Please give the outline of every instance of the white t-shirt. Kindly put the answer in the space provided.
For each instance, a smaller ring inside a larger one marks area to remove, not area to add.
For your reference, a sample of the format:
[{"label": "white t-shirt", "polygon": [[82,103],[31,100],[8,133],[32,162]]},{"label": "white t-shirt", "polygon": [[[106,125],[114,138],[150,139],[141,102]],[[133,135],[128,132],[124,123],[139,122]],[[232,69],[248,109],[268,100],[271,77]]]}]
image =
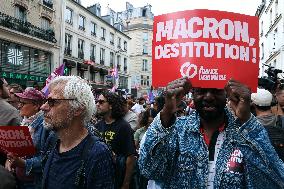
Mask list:
[{"label": "white t-shirt", "polygon": [[140,114],[142,112],[146,111],[145,110],[143,106],[144,105],[141,105],[137,103],[130,109],[133,110],[135,113]]}]

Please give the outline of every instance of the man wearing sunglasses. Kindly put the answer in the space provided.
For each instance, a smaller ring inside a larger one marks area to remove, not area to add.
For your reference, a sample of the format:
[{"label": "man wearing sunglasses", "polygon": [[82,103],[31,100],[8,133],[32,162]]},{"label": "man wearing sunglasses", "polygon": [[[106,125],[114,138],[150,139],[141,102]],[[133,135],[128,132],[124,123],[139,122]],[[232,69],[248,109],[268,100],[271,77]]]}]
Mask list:
[{"label": "man wearing sunglasses", "polygon": [[[154,179],[159,186],[164,189],[181,188],[190,188],[211,189],[244,188],[251,189],[255,188],[264,189],[275,189],[284,188],[284,164],[279,158],[271,144],[264,128],[250,112],[250,106],[251,94],[249,89],[245,85],[233,80],[229,80],[225,89],[207,88],[192,88],[190,81],[186,78],[180,78],[168,84],[165,95],[165,104],[162,110],[146,132],[145,142],[141,147],[140,151],[139,164],[142,174],[150,179]],[[176,118],[175,113],[180,102],[183,96],[189,92],[191,89],[196,110],[191,115],[184,117]],[[226,107],[227,97],[232,111],[231,113]]]},{"label": "man wearing sunglasses", "polygon": [[85,80],[75,76],[60,76],[52,80],[49,86],[49,93],[47,101],[41,108],[44,112],[45,123],[46,121],[45,127],[54,131],[57,135],[59,139],[53,146],[52,148],[47,148],[51,151],[45,165],[43,177],[43,188],[52,189],[72,189],[79,188],[84,189],[99,188],[110,189],[114,188],[114,171],[112,156],[111,152],[106,145],[96,137],[89,134],[86,127],[92,116],[95,112],[96,108],[93,95],[90,87]]}]

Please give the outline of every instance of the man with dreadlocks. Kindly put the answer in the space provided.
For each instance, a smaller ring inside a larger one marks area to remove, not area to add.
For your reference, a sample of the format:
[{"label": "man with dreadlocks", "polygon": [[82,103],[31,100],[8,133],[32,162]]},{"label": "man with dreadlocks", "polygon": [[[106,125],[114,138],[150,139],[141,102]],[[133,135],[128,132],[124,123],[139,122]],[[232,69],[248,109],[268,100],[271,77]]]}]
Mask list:
[{"label": "man with dreadlocks", "polygon": [[133,170],[135,163],[135,147],[133,135],[133,132],[129,124],[123,118],[125,114],[123,99],[116,94],[111,92],[105,91],[99,97],[96,102],[97,108],[97,113],[102,116],[102,120],[98,122],[95,126],[99,131],[105,140],[110,146],[116,157],[116,179],[117,187],[122,189],[131,188],[130,184]]}]

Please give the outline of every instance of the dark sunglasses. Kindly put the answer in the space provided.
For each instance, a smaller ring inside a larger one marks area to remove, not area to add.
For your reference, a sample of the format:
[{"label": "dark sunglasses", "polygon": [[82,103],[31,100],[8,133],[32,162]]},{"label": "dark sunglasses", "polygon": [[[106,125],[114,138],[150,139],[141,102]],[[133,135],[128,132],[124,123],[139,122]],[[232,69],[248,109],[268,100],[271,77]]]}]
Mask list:
[{"label": "dark sunglasses", "polygon": [[46,101],[50,107],[56,106],[55,105],[60,103],[61,101],[72,100],[77,100],[75,99],[57,99],[50,98],[46,99]]},{"label": "dark sunglasses", "polygon": [[96,105],[97,103],[102,104],[108,101],[104,100],[96,100],[95,103],[96,101]]}]

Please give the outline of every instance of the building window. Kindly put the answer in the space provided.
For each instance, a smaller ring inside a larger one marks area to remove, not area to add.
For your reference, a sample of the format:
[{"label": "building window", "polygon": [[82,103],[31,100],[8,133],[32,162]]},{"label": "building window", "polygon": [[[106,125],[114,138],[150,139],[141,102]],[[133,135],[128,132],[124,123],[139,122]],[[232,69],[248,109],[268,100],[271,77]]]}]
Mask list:
[{"label": "building window", "polygon": [[148,41],[148,33],[147,32],[143,32],[143,40],[144,42]]},{"label": "building window", "polygon": [[100,49],[100,64],[103,65],[104,65],[105,59],[105,49],[101,48]]},{"label": "building window", "polygon": [[80,39],[78,39],[78,58],[83,59],[84,59],[84,41]]},{"label": "building window", "polygon": [[117,55],[117,70],[120,71],[121,71],[121,56],[119,55]]},{"label": "building window", "polygon": [[273,20],[272,15],[272,9],[270,9],[270,24],[271,26],[273,22],[272,18]]},{"label": "building window", "polygon": [[90,53],[90,61],[91,59],[94,63],[95,61],[96,49],[96,45],[91,44]]},{"label": "building window", "polygon": [[143,45],[143,54],[148,54],[148,50],[147,45]]},{"label": "building window", "polygon": [[127,89],[128,87],[128,79],[125,77],[121,77],[123,76],[119,77],[119,86],[120,88]]},{"label": "building window", "polygon": [[142,67],[142,71],[148,71],[148,61],[145,59],[143,59]]},{"label": "building window", "polygon": [[272,67],[276,68],[277,66],[277,60],[275,59],[274,58],[273,65]]},{"label": "building window", "polygon": [[110,52],[110,67],[113,68],[114,64],[114,53],[112,52]]},{"label": "building window", "polygon": [[92,22],[91,23],[91,34],[92,36],[96,36],[96,30],[97,26],[96,23]]},{"label": "building window", "polygon": [[261,50],[262,56],[261,54],[261,59],[264,59],[264,43],[262,43],[261,46]]},{"label": "building window", "polygon": [[43,4],[48,7],[51,8],[53,8],[53,1],[51,0],[43,0]]},{"label": "building window", "polygon": [[150,77],[149,76],[145,76],[141,75],[141,86],[150,86]]},{"label": "building window", "polygon": [[117,48],[121,49],[121,39],[122,38],[118,37],[118,41]]},{"label": "building window", "polygon": [[73,10],[67,7],[66,6],[65,13],[65,22],[71,24],[72,26],[73,22],[73,18],[72,20],[73,14]]},{"label": "building window", "polygon": [[110,44],[114,45],[114,34],[112,33],[110,33]]},{"label": "building window", "polygon": [[124,51],[127,51],[127,43],[128,42],[124,41]]},{"label": "building window", "polygon": [[275,0],[275,18],[279,17],[278,16],[278,0]]},{"label": "building window", "polygon": [[147,9],[142,9],[142,17],[146,17]]},{"label": "building window", "polygon": [[15,17],[20,20],[24,22],[28,21],[27,20],[27,11],[24,7],[17,5],[15,7]]},{"label": "building window", "polygon": [[100,80],[101,84],[104,84],[104,75],[100,74]]},{"label": "building window", "polygon": [[85,29],[85,17],[81,15],[79,15],[79,29],[84,31]]},{"label": "building window", "polygon": [[50,22],[47,18],[43,17],[41,19],[41,28],[45,30],[46,30],[50,29]]},{"label": "building window", "polygon": [[127,63],[127,58],[124,58],[124,72],[127,72],[127,66],[128,68]]},{"label": "building window", "polygon": [[277,46],[276,46],[277,32],[278,31],[277,28],[274,30],[273,37],[273,51],[275,51]]},{"label": "building window", "polygon": [[72,45],[71,47],[72,41],[72,35],[66,33],[65,36],[65,45],[64,54],[71,56],[72,52]]},{"label": "building window", "polygon": [[106,29],[102,27],[101,28],[101,39],[105,41],[106,33]]},{"label": "building window", "polygon": [[90,80],[95,82],[95,80],[96,76],[95,78],[96,73],[95,72],[91,72],[90,74],[91,78],[92,79]]}]

